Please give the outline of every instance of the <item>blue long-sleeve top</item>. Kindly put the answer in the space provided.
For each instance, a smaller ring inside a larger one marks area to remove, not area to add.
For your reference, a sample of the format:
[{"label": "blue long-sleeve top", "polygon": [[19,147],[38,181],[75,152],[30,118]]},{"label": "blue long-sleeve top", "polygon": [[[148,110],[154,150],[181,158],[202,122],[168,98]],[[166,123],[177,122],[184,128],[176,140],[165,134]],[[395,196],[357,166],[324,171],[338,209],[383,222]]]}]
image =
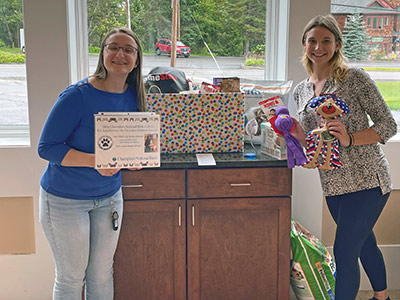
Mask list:
[{"label": "blue long-sleeve top", "polygon": [[137,111],[137,93],[135,87],[129,87],[124,93],[112,93],[99,90],[94,87],[85,79],[69,87],[60,94],[45,123],[38,145],[38,153],[41,158],[50,161],[42,176],[40,184],[44,190],[56,196],[75,199],[99,199],[113,195],[121,187],[121,171],[111,177],[103,176],[93,168],[87,167],[71,167],[61,166],[61,162],[68,151],[72,149],[88,153],[94,153],[94,114],[101,112],[120,112]]}]

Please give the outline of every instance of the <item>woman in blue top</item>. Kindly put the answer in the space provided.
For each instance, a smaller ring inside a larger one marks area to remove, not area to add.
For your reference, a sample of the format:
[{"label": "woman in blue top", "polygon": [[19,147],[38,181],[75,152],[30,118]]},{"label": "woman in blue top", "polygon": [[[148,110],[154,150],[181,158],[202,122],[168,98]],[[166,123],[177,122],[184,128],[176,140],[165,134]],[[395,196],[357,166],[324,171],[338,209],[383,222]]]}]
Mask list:
[{"label": "woman in blue top", "polygon": [[38,152],[41,158],[50,161],[41,179],[40,200],[40,221],[53,253],[56,269],[56,275],[53,294],[54,299],[80,300],[84,282],[86,290],[86,299],[113,299],[113,277],[112,273],[113,259],[119,235],[119,228],[113,227],[111,216],[122,218],[121,173],[119,169],[94,169],[94,114],[100,112],[145,111],[144,89],[141,71],[142,65],[142,48],[136,35],[128,28],[118,28],[109,32],[102,42],[97,69],[93,75],[69,87],[60,94],[45,123],[38,146]]}]

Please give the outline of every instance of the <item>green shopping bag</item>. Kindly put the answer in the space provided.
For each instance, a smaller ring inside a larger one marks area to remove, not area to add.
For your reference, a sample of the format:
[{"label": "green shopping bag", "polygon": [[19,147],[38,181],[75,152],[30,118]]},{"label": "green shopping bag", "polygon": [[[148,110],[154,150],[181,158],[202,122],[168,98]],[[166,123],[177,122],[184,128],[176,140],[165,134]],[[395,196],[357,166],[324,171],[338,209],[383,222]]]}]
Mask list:
[{"label": "green shopping bag", "polygon": [[292,218],[291,225],[291,247],[292,251],[291,272],[291,276],[290,280],[292,289],[298,300],[334,300],[336,267],[335,263],[324,245],[312,234],[299,223]]}]

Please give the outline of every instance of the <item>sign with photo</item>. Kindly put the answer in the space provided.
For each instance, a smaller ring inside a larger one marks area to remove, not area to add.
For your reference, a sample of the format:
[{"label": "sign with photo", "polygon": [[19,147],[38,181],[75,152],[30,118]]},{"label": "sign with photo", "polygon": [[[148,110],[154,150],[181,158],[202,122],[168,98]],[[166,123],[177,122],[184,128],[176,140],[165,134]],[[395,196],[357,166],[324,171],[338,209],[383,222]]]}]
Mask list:
[{"label": "sign with photo", "polygon": [[95,125],[95,165],[96,169],[113,168],[160,167],[160,118],[158,114],[147,112],[101,112],[94,115]]}]

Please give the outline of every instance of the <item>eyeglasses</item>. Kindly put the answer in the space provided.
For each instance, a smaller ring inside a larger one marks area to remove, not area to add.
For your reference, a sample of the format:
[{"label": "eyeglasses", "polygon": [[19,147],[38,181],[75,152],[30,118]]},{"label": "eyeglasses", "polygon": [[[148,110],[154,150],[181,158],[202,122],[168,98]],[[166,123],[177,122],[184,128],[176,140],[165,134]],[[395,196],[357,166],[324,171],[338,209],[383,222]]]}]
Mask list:
[{"label": "eyeglasses", "polygon": [[138,49],[132,46],[119,46],[118,44],[112,43],[110,44],[106,44],[105,47],[106,50],[111,53],[116,53],[120,50],[118,49],[122,49],[124,54],[127,55],[131,55],[131,56],[138,52]]}]

